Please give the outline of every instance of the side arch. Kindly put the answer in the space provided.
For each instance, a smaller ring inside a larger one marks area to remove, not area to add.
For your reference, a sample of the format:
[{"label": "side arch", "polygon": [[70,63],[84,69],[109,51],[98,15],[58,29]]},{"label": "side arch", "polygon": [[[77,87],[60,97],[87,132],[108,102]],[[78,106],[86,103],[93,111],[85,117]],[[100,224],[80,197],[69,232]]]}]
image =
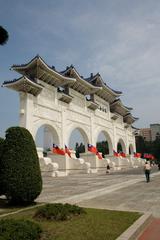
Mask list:
[{"label": "side arch", "polygon": [[95,138],[97,143],[99,135],[102,133],[103,133],[105,137],[107,142],[108,142],[109,154],[110,155],[114,154],[113,153],[113,144],[112,139],[110,133],[103,129],[99,129],[96,133]]},{"label": "side arch", "polygon": [[[43,149],[53,148],[52,147],[53,143],[58,145],[58,146],[62,147],[64,146],[60,146],[60,135],[57,130],[56,127],[47,122],[42,121],[35,125],[34,130],[34,136],[33,136],[36,143],[36,145],[38,145],[37,142],[38,142],[38,138],[41,138],[42,146],[43,144]],[[39,131],[41,131],[40,135],[38,137]]]},{"label": "side arch", "polygon": [[125,154],[126,152],[126,146],[124,140],[121,138],[120,138],[117,143],[117,152],[118,150],[118,144],[120,144],[122,148],[122,150]]}]

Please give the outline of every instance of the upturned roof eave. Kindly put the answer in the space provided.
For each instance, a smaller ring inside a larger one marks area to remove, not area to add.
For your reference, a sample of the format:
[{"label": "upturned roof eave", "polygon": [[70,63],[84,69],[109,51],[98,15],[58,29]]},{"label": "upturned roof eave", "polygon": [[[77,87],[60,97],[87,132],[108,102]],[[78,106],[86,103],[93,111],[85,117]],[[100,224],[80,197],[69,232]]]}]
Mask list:
[{"label": "upturned roof eave", "polygon": [[125,104],[124,106],[122,102],[119,98],[117,99],[112,103],[111,102],[111,107],[115,106],[115,105],[119,106],[125,110],[127,111],[125,112],[131,112],[129,111],[133,110],[133,108],[125,106]]},{"label": "upturned roof eave", "polygon": [[129,118],[135,121],[139,120],[139,118],[135,117],[130,113],[126,114],[124,117],[124,119]]},{"label": "upturned roof eave", "polygon": [[90,82],[90,83],[97,79],[98,78],[99,78],[101,83],[102,87],[108,91],[112,94],[116,96],[117,97],[121,96],[123,94],[121,93],[123,92],[114,90],[111,88],[106,84],[104,82],[100,74],[101,73],[98,73],[96,74],[91,78],[86,78],[86,81]]},{"label": "upturned roof eave", "polygon": [[11,70],[13,70],[17,71],[19,69],[26,69],[30,66],[36,61],[40,60],[41,63],[52,73],[59,77],[64,79],[65,80],[72,82],[75,82],[76,80],[75,78],[67,77],[61,74],[53,69],[47,64],[46,65],[45,61],[38,55],[34,57],[31,61],[26,64],[18,65],[12,65]]},{"label": "upturned roof eave", "polygon": [[42,87],[41,85],[34,82],[25,76],[23,76],[17,79],[12,80],[14,81],[5,81],[2,85],[2,87],[9,87],[14,86],[21,82],[25,80],[30,84],[35,87],[41,89],[43,89],[43,85]]},{"label": "upturned roof eave", "polygon": [[94,90],[98,90],[96,91],[101,90],[102,90],[102,87],[92,85],[92,84],[88,82],[80,76],[80,75],[77,70],[73,67],[70,68],[74,71],[74,72],[78,78],[81,82],[83,84],[89,88]]}]

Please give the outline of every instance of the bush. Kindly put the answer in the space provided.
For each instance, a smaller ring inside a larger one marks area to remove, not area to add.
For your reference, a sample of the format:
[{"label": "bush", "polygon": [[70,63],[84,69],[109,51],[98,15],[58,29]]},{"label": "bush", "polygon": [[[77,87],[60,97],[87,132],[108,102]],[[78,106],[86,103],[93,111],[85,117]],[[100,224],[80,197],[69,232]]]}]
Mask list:
[{"label": "bush", "polygon": [[[3,150],[4,140],[3,138],[0,138],[0,170],[1,168],[1,158]],[[3,193],[2,187],[1,184],[1,180],[0,183],[0,195],[4,194]]]},{"label": "bush", "polygon": [[66,220],[70,218],[75,215],[79,215],[83,213],[85,213],[84,209],[78,206],[74,205],[66,204],[57,203],[53,204],[48,204],[39,208],[38,209],[36,212],[34,217],[37,218],[41,219],[54,220],[58,221],[61,220],[61,221]]},{"label": "bush", "polygon": [[42,181],[38,157],[35,144],[33,139],[30,133],[27,129],[20,127],[11,127],[6,132],[6,138],[4,142],[3,152],[1,162],[0,178],[0,182],[2,182],[2,187],[5,194],[8,200],[15,204],[27,204],[33,202],[37,197],[40,193],[42,189]]},{"label": "bush", "polygon": [[10,219],[6,219],[4,220],[0,220],[0,240],[36,240],[40,239],[40,235],[42,231],[41,227],[38,224],[28,220],[18,220]]}]

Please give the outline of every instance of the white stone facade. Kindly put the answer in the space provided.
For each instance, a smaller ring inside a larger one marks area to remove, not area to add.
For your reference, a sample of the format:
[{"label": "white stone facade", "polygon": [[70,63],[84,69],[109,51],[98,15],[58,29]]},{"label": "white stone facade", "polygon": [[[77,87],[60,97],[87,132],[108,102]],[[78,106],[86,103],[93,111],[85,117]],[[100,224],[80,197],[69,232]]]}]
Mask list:
[{"label": "white stone facade", "polygon": [[[83,159],[79,160],[74,157],[70,159],[66,156],[57,156],[50,154],[51,161],[47,158],[40,164],[44,167],[45,163],[53,168],[53,172],[52,176],[58,176],[58,169],[68,171],[75,170],[83,170],[88,173],[92,172],[96,172],[98,168],[104,168],[109,161],[113,168],[122,165],[134,165],[132,155],[136,151],[134,130],[132,124],[135,119],[131,114],[129,109],[122,104],[121,100],[117,98],[121,95],[108,87],[103,81],[99,73],[88,79],[83,79],[76,71],[73,67],[68,68],[62,74],[49,67],[38,55],[27,64],[11,67],[24,76],[11,82],[5,82],[3,86],[10,88],[19,92],[20,100],[20,126],[27,128],[31,133],[35,139],[39,128],[45,126],[44,137],[44,144],[45,148],[52,148],[53,143],[57,144],[60,148],[64,148],[65,145],[69,146],[69,143],[72,132],[77,128],[83,137],[85,145],[86,153],[82,154]],[[109,146],[109,155],[102,161],[98,160],[97,156],[87,152],[87,143],[96,146],[100,132],[104,134]],[[129,157],[125,159],[116,159],[113,155],[113,150],[117,151],[117,146],[120,142],[123,151]],[[37,150],[42,160],[42,150]],[[90,99],[86,100],[88,96]]]},{"label": "white stone facade", "polygon": [[[123,117],[119,116],[118,120],[112,120],[111,118],[112,114],[109,108],[109,104],[102,99],[97,96],[95,100],[96,104],[104,106],[107,110],[107,112],[104,112],[98,109],[94,111],[87,107],[87,102],[84,96],[72,89],[70,89],[70,94],[73,98],[72,102],[69,104],[62,101],[58,100],[58,95],[57,88],[49,85],[45,84],[45,88],[41,91],[38,97],[32,95],[28,93],[20,92],[20,126],[27,128],[32,134],[35,140],[38,129],[42,126],[47,126],[50,131],[53,135],[54,143],[63,148],[64,148],[65,143],[68,147],[70,137],[73,130],[78,129],[81,133],[84,139],[86,146],[89,143],[95,146],[98,139],[98,135],[103,132],[109,144],[109,155],[113,155],[113,149],[117,149],[118,142],[122,142],[121,143],[123,150],[126,154],[129,154],[129,145],[132,149],[132,153],[136,151],[135,146],[135,138],[132,127],[125,128],[125,124],[123,121]],[[38,83],[41,83],[40,79]]]}]

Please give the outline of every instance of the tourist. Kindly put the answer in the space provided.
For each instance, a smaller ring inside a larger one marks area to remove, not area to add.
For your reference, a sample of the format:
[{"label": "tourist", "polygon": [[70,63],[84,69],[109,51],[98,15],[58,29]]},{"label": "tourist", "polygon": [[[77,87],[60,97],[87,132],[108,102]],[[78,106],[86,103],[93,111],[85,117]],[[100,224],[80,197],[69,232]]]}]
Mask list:
[{"label": "tourist", "polygon": [[150,182],[150,176],[151,166],[149,161],[146,161],[144,166],[144,170],[146,178],[146,182]]},{"label": "tourist", "polygon": [[109,174],[110,172],[110,167],[108,163],[107,166],[106,174]]}]

